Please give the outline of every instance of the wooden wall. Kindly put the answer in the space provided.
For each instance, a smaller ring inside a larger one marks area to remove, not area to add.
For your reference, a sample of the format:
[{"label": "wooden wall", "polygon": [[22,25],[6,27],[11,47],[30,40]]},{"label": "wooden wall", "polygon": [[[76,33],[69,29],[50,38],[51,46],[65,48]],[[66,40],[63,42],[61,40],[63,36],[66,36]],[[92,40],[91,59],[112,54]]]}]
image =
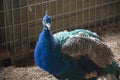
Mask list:
[{"label": "wooden wall", "polygon": [[[6,28],[0,29],[2,36],[0,40],[2,40],[2,43],[6,43],[7,42],[6,46],[8,46],[8,48],[11,53],[12,58],[19,58],[23,57],[32,51],[33,51],[35,44],[35,43],[37,40],[38,36],[42,29],[42,24],[41,22],[43,17],[45,13],[45,7],[46,3],[49,3],[49,15],[53,16],[52,31],[55,32],[66,29],[85,28],[83,27],[89,28],[90,26],[94,26],[94,27],[97,31],[98,25],[97,27],[98,22],[101,26],[102,29],[102,24],[105,22],[109,24],[109,22],[113,22],[113,23],[119,19],[118,17],[120,16],[120,0],[80,0],[71,0],[50,0],[50,2],[47,0],[43,0],[43,2],[42,2],[39,0],[4,0],[5,9],[4,14],[2,13],[4,12],[0,12],[0,17],[2,21],[0,21],[0,28],[6,26]],[[6,24],[2,24],[4,23],[4,18],[6,15]],[[4,37],[6,33],[7,34],[7,41],[6,38]],[[0,6],[3,6],[2,2],[0,2],[1,5]],[[6,31],[6,32],[3,31],[7,30]],[[89,2],[89,1],[90,1],[90,5]]]}]

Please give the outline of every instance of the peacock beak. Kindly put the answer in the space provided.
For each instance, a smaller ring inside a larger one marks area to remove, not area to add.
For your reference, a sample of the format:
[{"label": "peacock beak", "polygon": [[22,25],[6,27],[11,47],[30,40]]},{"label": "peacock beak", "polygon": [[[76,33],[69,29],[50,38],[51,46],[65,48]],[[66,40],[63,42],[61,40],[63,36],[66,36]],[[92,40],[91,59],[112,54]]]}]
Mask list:
[{"label": "peacock beak", "polygon": [[51,23],[46,23],[46,25],[48,28],[49,30],[51,26]]}]

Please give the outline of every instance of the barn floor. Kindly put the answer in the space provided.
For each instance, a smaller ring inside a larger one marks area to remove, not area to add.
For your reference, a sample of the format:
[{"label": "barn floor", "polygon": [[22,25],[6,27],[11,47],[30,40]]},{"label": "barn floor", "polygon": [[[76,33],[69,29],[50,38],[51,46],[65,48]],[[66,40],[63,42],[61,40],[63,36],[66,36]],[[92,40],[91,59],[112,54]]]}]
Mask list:
[{"label": "barn floor", "polygon": [[[57,80],[52,76],[48,74],[49,73],[43,71],[37,67],[36,66],[22,67],[16,67],[10,66],[8,67],[4,67],[0,68],[0,80]],[[120,65],[120,53],[119,49],[120,50],[120,30],[114,30],[115,31],[104,32],[104,36],[103,34],[102,37],[103,39],[112,50],[115,54],[115,58],[119,63]],[[120,26],[118,26],[119,27],[120,29]],[[117,31],[118,31],[119,31],[118,33]]]}]

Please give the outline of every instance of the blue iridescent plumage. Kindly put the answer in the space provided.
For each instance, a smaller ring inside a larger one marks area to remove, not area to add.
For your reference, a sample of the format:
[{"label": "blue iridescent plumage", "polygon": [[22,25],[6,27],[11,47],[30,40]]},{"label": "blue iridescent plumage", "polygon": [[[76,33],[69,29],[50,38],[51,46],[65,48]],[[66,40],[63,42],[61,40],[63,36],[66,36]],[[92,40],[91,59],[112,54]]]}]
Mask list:
[{"label": "blue iridescent plumage", "polygon": [[[102,39],[95,33],[93,33],[90,31],[82,29],[77,29],[73,31],[69,32],[68,31],[64,31],[59,33],[56,34],[58,35],[53,35],[51,31],[50,32],[51,22],[51,16],[48,16],[48,14],[46,14],[43,19],[43,29],[40,35],[34,51],[34,56],[35,62],[39,67],[48,72],[51,74],[52,74],[58,78],[65,80],[65,79],[72,80],[96,80],[98,76],[105,72],[106,73],[103,69],[93,62],[87,55],[81,56],[78,58],[76,58],[62,52],[61,49],[62,45],[72,37],[69,36],[73,36],[76,35],[80,32],[86,33],[87,34],[92,37],[98,39]],[[85,77],[87,73],[88,74],[95,71],[97,72],[97,75],[89,78],[88,79]],[[120,69],[117,65],[116,69],[117,67],[116,72],[118,69],[118,73]],[[116,67],[111,66],[114,68]],[[105,70],[107,70],[106,68]],[[62,34],[64,35],[61,35]]]},{"label": "blue iridescent plumage", "polygon": [[[34,53],[35,59],[35,61],[37,64],[39,66],[50,73],[54,74],[58,74],[59,73],[66,68],[68,64],[64,61],[62,59],[62,55],[59,49],[58,48],[57,42],[56,44],[54,40],[54,39],[50,30],[45,26],[44,26],[43,30],[39,37],[39,39],[36,46],[35,51],[35,55]],[[48,16],[45,16],[45,18],[48,18]]]}]

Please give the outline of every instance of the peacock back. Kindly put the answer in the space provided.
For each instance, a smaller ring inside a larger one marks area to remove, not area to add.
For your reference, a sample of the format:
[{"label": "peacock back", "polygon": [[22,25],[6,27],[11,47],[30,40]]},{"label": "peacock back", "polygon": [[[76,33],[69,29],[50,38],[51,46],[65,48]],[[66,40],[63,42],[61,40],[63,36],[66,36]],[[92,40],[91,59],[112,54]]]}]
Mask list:
[{"label": "peacock back", "polygon": [[58,33],[54,34],[55,41],[60,45],[62,53],[65,54],[66,54],[75,58],[80,58],[82,56],[86,56],[86,55],[95,63],[100,67],[105,67],[107,63],[108,64],[111,64],[113,60],[114,57],[112,51],[110,49],[101,39],[95,32],[92,32],[88,30],[80,29],[75,29],[77,30],[69,31],[71,32],[64,30],[66,31],[62,31]]}]

